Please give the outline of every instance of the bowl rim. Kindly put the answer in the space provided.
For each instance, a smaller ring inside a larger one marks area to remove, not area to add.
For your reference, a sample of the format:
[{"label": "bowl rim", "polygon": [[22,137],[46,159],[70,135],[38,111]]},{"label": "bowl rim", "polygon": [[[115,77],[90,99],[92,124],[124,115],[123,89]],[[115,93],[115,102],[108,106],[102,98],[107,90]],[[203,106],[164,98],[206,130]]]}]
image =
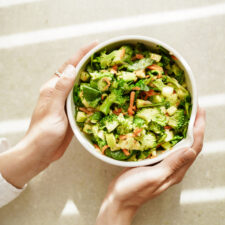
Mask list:
[{"label": "bowl rim", "polygon": [[171,149],[160,155],[155,158],[138,161],[122,161],[111,158],[99,153],[86,137],[82,133],[79,128],[76,124],[72,109],[73,89],[70,92],[67,98],[66,104],[67,114],[71,128],[72,128],[73,132],[79,141],[85,149],[97,158],[109,164],[124,167],[134,167],[150,165],[154,164],[161,161],[173,152],[174,152],[180,149],[190,147],[193,143],[194,139],[193,134],[193,128],[195,119],[197,112],[197,89],[196,84],[193,73],[190,67],[184,58],[177,51],[167,44],[157,39],[151,37],[136,35],[124,35],[122,36],[115,37],[101,43],[88,52],[81,60],[76,67],[76,73],[77,75],[83,66],[91,56],[93,54],[99,51],[105,47],[109,46],[118,42],[134,41],[143,42],[149,42],[149,44],[160,45],[166,49],[175,56],[185,69],[186,71],[186,76],[188,76],[192,90],[192,111],[190,119],[187,133],[187,137],[180,142]]}]

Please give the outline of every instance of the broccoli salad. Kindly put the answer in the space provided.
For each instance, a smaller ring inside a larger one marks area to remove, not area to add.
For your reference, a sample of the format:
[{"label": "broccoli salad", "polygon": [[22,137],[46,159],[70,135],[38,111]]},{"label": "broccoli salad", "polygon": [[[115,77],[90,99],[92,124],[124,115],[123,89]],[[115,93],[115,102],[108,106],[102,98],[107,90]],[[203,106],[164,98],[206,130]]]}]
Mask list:
[{"label": "broccoli salad", "polygon": [[186,86],[184,72],[178,65],[176,57],[172,55],[165,49],[159,46],[154,51],[142,44],[135,45],[123,45],[111,50],[104,50],[94,54],[85,68],[80,74],[80,80],[79,84],[75,84],[73,91],[73,97],[75,105],[75,119],[82,132],[86,134],[94,145],[96,150],[107,156],[117,160],[130,161],[137,161],[156,157],[164,152],[169,150],[186,136],[187,129],[192,107],[190,94]]}]

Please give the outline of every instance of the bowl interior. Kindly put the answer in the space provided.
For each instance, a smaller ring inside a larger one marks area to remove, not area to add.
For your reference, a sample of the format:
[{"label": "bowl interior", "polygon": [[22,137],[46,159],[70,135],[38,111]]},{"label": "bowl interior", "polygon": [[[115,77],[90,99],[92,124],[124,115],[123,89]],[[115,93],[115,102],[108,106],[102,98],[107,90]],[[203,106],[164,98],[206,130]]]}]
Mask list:
[{"label": "bowl interior", "polygon": [[192,112],[189,124],[187,133],[187,137],[175,145],[172,149],[167,151],[152,159],[147,159],[140,161],[134,162],[130,162],[120,161],[113,159],[101,154],[101,152],[95,149],[91,142],[85,134],[81,132],[77,124],[76,124],[74,116],[75,112],[75,107],[74,105],[72,91],[68,97],[67,102],[67,110],[70,123],[74,133],[80,142],[84,147],[87,150],[96,157],[108,163],[119,166],[128,167],[150,165],[160,161],[172,152],[185,147],[191,146],[193,142],[193,127],[196,114],[197,110],[197,95],[195,81],[192,72],[190,68],[182,56],[173,49],[167,45],[157,40],[146,37],[128,36],[124,36],[126,37],[121,37],[107,41],[99,45],[93,49],[88,53],[84,57],[77,66],[77,75],[75,80],[75,84],[79,82],[80,73],[84,70],[87,64],[89,63],[91,55],[106,48],[108,51],[117,47],[123,44],[133,44],[142,43],[149,47],[152,50],[156,49],[158,45],[161,45],[177,58],[177,64],[184,70],[186,79],[187,87],[192,97]]}]

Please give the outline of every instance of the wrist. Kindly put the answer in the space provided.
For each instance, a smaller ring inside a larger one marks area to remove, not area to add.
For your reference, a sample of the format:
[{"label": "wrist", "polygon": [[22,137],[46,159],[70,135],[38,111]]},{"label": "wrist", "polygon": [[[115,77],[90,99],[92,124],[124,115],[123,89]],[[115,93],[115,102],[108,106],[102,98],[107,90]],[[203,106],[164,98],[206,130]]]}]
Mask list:
[{"label": "wrist", "polygon": [[107,195],[102,204],[100,208],[98,216],[96,221],[96,225],[111,225],[113,220],[113,225],[130,225],[135,214],[137,210],[137,208],[133,207],[129,207],[124,204],[120,201],[116,199],[114,194],[111,193]]},{"label": "wrist", "polygon": [[41,159],[41,158],[38,154],[38,152],[34,145],[29,144],[29,140],[23,139],[22,141],[18,143],[18,144],[8,151],[0,155],[0,171],[2,175],[7,181],[13,185],[18,188],[22,188],[26,183],[48,166],[48,164],[44,163]]}]

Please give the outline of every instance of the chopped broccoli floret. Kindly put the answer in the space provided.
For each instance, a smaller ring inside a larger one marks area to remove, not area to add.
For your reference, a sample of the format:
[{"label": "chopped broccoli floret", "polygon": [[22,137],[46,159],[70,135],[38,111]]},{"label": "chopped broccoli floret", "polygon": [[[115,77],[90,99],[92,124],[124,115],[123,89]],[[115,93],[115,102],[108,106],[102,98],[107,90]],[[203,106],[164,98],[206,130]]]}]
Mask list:
[{"label": "chopped broccoli floret", "polygon": [[174,115],[169,118],[168,125],[172,127],[172,128],[177,130],[181,129],[184,125],[185,121],[185,117],[184,110],[180,109],[176,111]]},{"label": "chopped broccoli floret", "polygon": [[111,86],[112,90],[115,89],[120,89],[123,94],[129,93],[131,90],[131,86],[128,84],[129,83],[121,79],[120,79],[116,81],[113,81],[112,85]]},{"label": "chopped broccoli floret", "polygon": [[146,121],[144,119],[137,117],[135,117],[134,120],[134,125],[137,127],[143,128],[146,127]]},{"label": "chopped broccoli floret", "polygon": [[103,70],[99,71],[94,71],[90,73],[91,77],[91,80],[98,80],[104,77],[108,77],[113,78],[114,76],[112,73],[106,70]]},{"label": "chopped broccoli floret", "polygon": [[177,107],[173,106],[169,107],[167,110],[167,114],[168,112],[169,116],[171,116],[177,111]]},{"label": "chopped broccoli floret", "polygon": [[96,123],[101,120],[102,116],[103,116],[101,112],[95,112],[95,113],[91,115],[89,119],[90,119],[91,123]]},{"label": "chopped broccoli floret", "polygon": [[107,97],[104,101],[100,107],[100,111],[104,113],[105,115],[109,114],[110,108],[112,104],[116,104],[121,105],[125,103],[126,99],[123,98],[121,90],[114,89]]},{"label": "chopped broccoli floret", "polygon": [[138,61],[130,65],[128,65],[127,69],[130,71],[135,71],[144,69],[153,64],[153,60],[149,58],[145,58],[141,59]]},{"label": "chopped broccoli floret", "polygon": [[117,145],[115,137],[113,133],[109,133],[111,134],[107,134],[105,135],[106,139],[108,145],[112,151],[117,150],[119,149],[118,145]]},{"label": "chopped broccoli floret", "polygon": [[89,124],[85,124],[83,128],[83,132],[88,133],[86,134],[91,134],[92,132],[92,126]]},{"label": "chopped broccoli floret", "polygon": [[174,93],[175,94],[173,94],[166,96],[166,100],[170,103],[171,107],[173,105],[176,105],[178,102],[179,104],[178,95]]},{"label": "chopped broccoli floret", "polygon": [[105,51],[101,53],[99,60],[101,68],[105,69],[106,68],[112,66],[116,64],[122,64],[124,62],[129,62],[133,53],[132,47],[128,45],[124,45],[126,46],[122,46],[119,50],[115,50],[110,53],[111,54],[106,54]]},{"label": "chopped broccoli floret", "polygon": [[149,129],[152,131],[156,134],[163,135],[165,132],[165,130],[163,126],[161,126],[157,123],[152,121],[149,126]]},{"label": "chopped broccoli floret", "polygon": [[128,136],[126,139],[122,140],[119,141],[118,145],[121,149],[134,150],[142,150],[142,148],[140,144],[137,140],[135,140],[132,134],[128,135],[130,134],[126,135]]},{"label": "chopped broccoli floret", "polygon": [[149,123],[151,121],[153,121],[157,123],[162,126],[165,126],[166,124],[166,117],[165,115],[161,113],[160,109],[156,108],[146,108],[148,109],[143,109],[138,112],[137,115],[139,117],[145,120]]},{"label": "chopped broccoli floret", "polygon": [[166,135],[165,142],[168,142],[172,140],[174,136],[174,134],[172,130],[166,129],[165,128],[165,132],[167,136]]},{"label": "chopped broccoli floret", "polygon": [[169,142],[165,142],[160,145],[166,150],[170,149],[171,147],[171,143]]},{"label": "chopped broccoli floret", "polygon": [[144,150],[149,150],[147,149],[152,148],[156,147],[156,137],[153,133],[149,133],[145,135],[144,135],[142,140],[141,142]]},{"label": "chopped broccoli floret", "polygon": [[161,78],[159,79],[155,79],[157,80],[153,81],[153,85],[160,91],[162,91],[165,86],[165,85],[162,80]]},{"label": "chopped broccoli floret", "polygon": [[179,68],[176,64],[173,64],[172,67],[172,71],[175,75],[175,79],[181,84],[183,84],[185,78],[184,75],[184,71]]},{"label": "chopped broccoli floret", "polygon": [[188,90],[186,89],[181,85],[180,85],[176,79],[171,77],[167,76],[166,82],[167,80],[167,82],[172,84],[173,86],[174,84],[174,87],[180,99],[185,99],[189,94]]},{"label": "chopped broccoli floret", "polygon": [[138,87],[140,90],[141,91],[149,91],[150,89],[148,85],[146,84],[148,84],[148,80],[144,79],[146,80],[140,80],[133,85],[132,84],[132,88]]},{"label": "chopped broccoli floret", "polygon": [[116,130],[118,134],[122,134],[121,135],[129,133],[133,128],[133,117],[129,117],[129,118],[120,119],[120,124],[117,128]]},{"label": "chopped broccoli floret", "polygon": [[156,95],[152,96],[152,102],[155,103],[160,103],[164,102],[165,98],[161,95]]},{"label": "chopped broccoli floret", "polygon": [[115,114],[111,114],[111,115],[106,116],[100,121],[100,125],[102,129],[103,128],[106,127],[109,133],[113,131],[119,124],[117,117]]},{"label": "chopped broccoli floret", "polygon": [[173,138],[173,139],[170,140],[171,145],[173,146],[179,142],[179,141],[183,139],[183,136],[177,135],[176,134]]},{"label": "chopped broccoli floret", "polygon": [[110,77],[104,77],[100,79],[99,79],[97,83],[97,87],[99,91],[100,90],[102,92],[107,91],[111,85],[111,82],[112,78]]},{"label": "chopped broccoli floret", "polygon": [[137,79],[136,75],[135,74],[135,73],[123,71],[122,71],[118,73],[118,78],[124,80],[126,82],[132,81],[136,81]]}]

